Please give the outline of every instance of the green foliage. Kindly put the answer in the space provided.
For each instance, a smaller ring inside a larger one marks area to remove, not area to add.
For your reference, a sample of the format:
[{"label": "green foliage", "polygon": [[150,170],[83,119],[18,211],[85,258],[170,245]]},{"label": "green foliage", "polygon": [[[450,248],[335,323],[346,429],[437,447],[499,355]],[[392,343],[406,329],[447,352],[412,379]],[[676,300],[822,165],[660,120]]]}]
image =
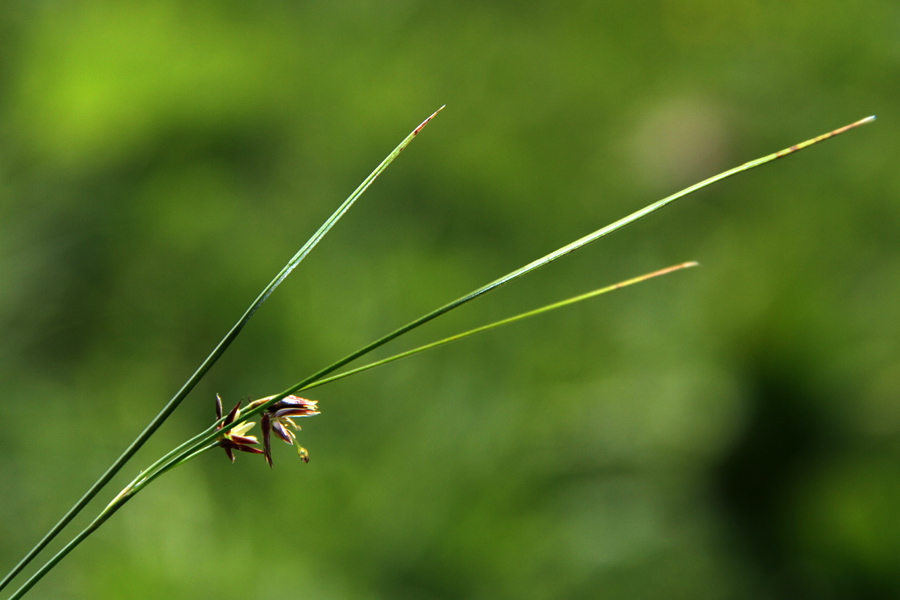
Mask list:
[{"label": "green foliage", "polygon": [[365,3],[151,3],[5,4],[0,10],[0,377],[8,448],[0,462],[0,564],[11,565],[103,470],[178,387],[264,284],[417,116],[447,102],[440,126],[418,142],[279,292],[135,464],[148,462],[211,420],[213,396],[264,396],[459,294],[692,181],[872,112],[883,117],[877,127],[714,189],[466,310],[412,340],[422,342],[690,257],[706,265],[701,277],[660,282],[318,389],[323,415],[302,433],[313,462],[280,460],[274,475],[257,463],[207,456],[161,479],[41,584],[45,597],[195,598],[216,596],[577,598],[858,597],[896,594],[897,438],[900,428],[898,205],[894,5],[886,0],[849,3],[686,2],[489,4]]}]

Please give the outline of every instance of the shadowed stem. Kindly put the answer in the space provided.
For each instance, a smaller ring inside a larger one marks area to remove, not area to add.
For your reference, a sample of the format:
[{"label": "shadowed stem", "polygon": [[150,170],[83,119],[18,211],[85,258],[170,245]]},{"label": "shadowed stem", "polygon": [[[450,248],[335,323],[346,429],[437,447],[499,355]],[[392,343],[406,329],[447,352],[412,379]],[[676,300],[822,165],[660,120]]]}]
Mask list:
[{"label": "shadowed stem", "polygon": [[144,430],[64,516],[0,582],[0,591],[41,552],[123,467],[175,410],[235,339],[249,320],[274,291],[349,209],[371,184],[418,134],[444,107],[441,107],[413,130],[376,168],[323,224],[264,289],[232,328],[176,394],[154,418]]}]

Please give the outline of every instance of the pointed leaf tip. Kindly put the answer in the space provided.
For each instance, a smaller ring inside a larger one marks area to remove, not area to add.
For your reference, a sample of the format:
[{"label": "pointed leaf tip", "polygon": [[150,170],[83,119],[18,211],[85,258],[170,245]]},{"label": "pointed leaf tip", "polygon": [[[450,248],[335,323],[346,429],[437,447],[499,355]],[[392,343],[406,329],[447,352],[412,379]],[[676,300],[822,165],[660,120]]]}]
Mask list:
[{"label": "pointed leaf tip", "polygon": [[874,121],[876,120],[876,115],[872,115],[845,126],[834,131],[832,135],[836,135],[843,132]]},{"label": "pointed leaf tip", "polygon": [[876,116],[875,115],[871,115],[869,116],[864,118],[850,125],[850,127],[854,127],[872,122],[876,120]]},{"label": "pointed leaf tip", "polygon": [[413,135],[414,136],[418,135],[421,130],[440,112],[444,109],[446,105],[443,105],[436,111],[425,120],[414,130]]},{"label": "pointed leaf tip", "polygon": [[642,277],[647,279],[671,273],[679,270],[701,266],[698,261],[688,261],[686,262],[675,265],[650,273]]}]

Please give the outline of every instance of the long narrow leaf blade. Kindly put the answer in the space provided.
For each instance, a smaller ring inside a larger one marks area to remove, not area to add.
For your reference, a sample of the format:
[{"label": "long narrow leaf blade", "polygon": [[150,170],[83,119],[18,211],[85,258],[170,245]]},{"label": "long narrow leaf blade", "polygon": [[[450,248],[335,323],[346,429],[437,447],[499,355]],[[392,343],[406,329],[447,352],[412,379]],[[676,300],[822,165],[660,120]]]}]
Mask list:
[{"label": "long narrow leaf blade", "polygon": [[386,358],[336,375],[318,380],[296,391],[301,391],[324,385],[343,378],[417,354],[476,334],[578,303],[618,289],[626,287],[681,270],[698,266],[698,262],[690,261],[652,272],[561,301],[554,303],[454,335]]},{"label": "long narrow leaf blade", "polygon": [[248,321],[275,290],[299,264],[366,190],[371,184],[396,158],[422,130],[444,107],[442,106],[419,125],[387,156],[309,239],[259,295],[231,329],[182,387],[145,429],[69,511],[59,521],[0,582],[0,591],[34,559],[119,471],[169,417],[236,338]]},{"label": "long narrow leaf blade", "polygon": [[409,323],[384,336],[310,376],[272,399],[272,403],[303,388],[309,384],[324,377],[381,346],[446,313],[457,308],[482,295],[552,262],[605,236],[645,217],[675,201],[712,184],[737,174],[760,166],[836,136],[859,126],[873,121],[876,117],[870,116],[845,126],[774,153],[748,162],[702,181],[647,206],[615,222],[570,243],[548,254]]},{"label": "long narrow leaf blade", "polygon": [[443,110],[443,105],[412,131],[375,169],[325,222],[294,256],[263,292],[248,312],[258,307],[306,256],[328,232],[341,217],[345,214],[372,183],[399,155],[437,114]]}]

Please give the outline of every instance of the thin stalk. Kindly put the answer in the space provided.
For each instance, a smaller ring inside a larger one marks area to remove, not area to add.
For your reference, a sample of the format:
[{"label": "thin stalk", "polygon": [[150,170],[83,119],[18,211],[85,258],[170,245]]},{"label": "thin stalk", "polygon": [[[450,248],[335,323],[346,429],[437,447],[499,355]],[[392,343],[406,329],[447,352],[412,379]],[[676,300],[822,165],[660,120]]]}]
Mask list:
[{"label": "thin stalk", "polygon": [[[95,530],[122,505],[162,474],[217,446],[217,442],[209,443],[201,439],[204,434],[199,434],[166,455],[140,474],[116,496],[94,521],[26,582],[10,599],[19,598],[62,559]],[[636,277],[530,311],[464,332],[331,377],[317,381],[306,388],[316,387],[455,341],[482,332],[580,302],[614,290],[619,289],[683,269],[698,266],[697,262],[687,262]],[[242,418],[231,426],[236,426],[246,420]],[[214,435],[221,435],[222,430],[216,430]]]},{"label": "thin stalk", "polygon": [[53,568],[70,552],[92,533],[97,529],[128,501],[131,496],[123,496],[121,501],[104,509],[96,519],[83,530],[26,581],[8,600],[18,600],[28,591],[48,572]]},{"label": "thin stalk", "polygon": [[[336,375],[316,381],[296,391],[301,391],[313,388],[428,350],[469,336],[580,302],[619,289],[680,270],[700,266],[696,261],[690,261],[642,275],[561,301],[463,332]],[[240,419],[221,429],[215,429],[215,425],[224,419],[224,417],[202,432],[168,453],[143,472],[135,481],[143,477],[155,477],[156,473],[165,471],[174,463],[180,463],[189,459],[198,448],[249,419],[260,411],[252,408],[242,412]],[[265,407],[271,404],[270,400],[261,406]]]},{"label": "thin stalk", "polygon": [[595,231],[542,257],[415,320],[395,330],[311,375],[262,404],[247,412],[245,417],[250,417],[261,412],[287,396],[294,394],[364,355],[444,314],[449,312],[517,278],[527,274],[630,224],[643,218],[675,201],[703,188],[742,172],[758,167],[826,140],[859,126],[875,120],[875,116],[870,116],[853,123],[771,154],[748,162],[709,178],[649,205],[613,223]]},{"label": "thin stalk", "polygon": [[26,581],[8,600],[16,600],[20,598],[26,593],[67,555],[102,525],[129,500],[162,474],[184,463],[205,451],[215,448],[217,444],[211,444],[190,451],[180,458],[169,463],[165,467],[147,475],[141,474],[117,495],[103,511],[84,529]]},{"label": "thin stalk", "polygon": [[836,136],[856,127],[873,121],[875,117],[871,116],[853,123],[761,158],[748,162],[702,181],[643,208],[613,223],[595,231],[542,257],[407,324],[315,373],[273,398],[272,403],[298,391],[360,357],[424,324],[465,304],[474,299],[556,260],[634,222],[643,218],[677,200],[703,188],[742,172],[755,168]]},{"label": "thin stalk", "polygon": [[376,168],[323,224],[264,289],[232,328],[182,387],[156,416],[144,430],[82,497],[0,582],[0,591],[41,552],[121,469],[169,417],[236,338],[248,321],[275,290],[299,264],[366,190],[371,184],[418,134],[444,107],[441,107],[413,130]]},{"label": "thin stalk", "polygon": [[346,377],[408,357],[470,336],[574,304],[619,289],[639,283],[680,270],[700,266],[696,261],[690,261],[655,271],[561,301],[554,303],[457,334],[362,366],[336,375],[318,380],[298,390],[303,391],[324,385]]}]

